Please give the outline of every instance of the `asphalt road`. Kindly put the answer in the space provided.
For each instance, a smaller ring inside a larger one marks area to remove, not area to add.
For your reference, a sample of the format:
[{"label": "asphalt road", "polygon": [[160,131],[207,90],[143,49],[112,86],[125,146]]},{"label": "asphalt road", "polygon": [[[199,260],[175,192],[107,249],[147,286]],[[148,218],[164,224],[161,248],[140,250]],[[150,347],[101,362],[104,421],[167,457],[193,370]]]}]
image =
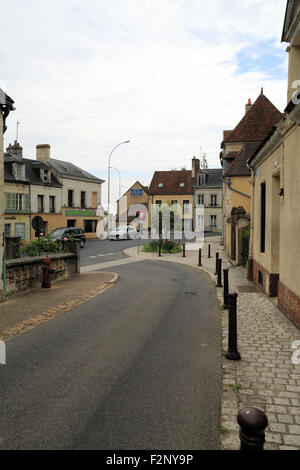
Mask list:
[{"label": "asphalt road", "polygon": [[7,344],[7,366],[0,366],[0,449],[71,449],[140,450],[144,449],[171,450],[218,449],[221,382],[221,330],[214,289],[208,275],[181,265],[148,261],[119,267],[120,281],[104,294],[50,322],[30,331],[25,335],[14,339]]},{"label": "asphalt road", "polygon": [[[127,257],[123,252],[125,249],[139,245],[137,240],[124,240],[118,241],[102,240],[96,239],[98,240],[87,240],[85,248],[81,250],[81,266],[87,266],[100,263],[104,263],[121,259],[126,259]],[[206,233],[205,236],[207,238],[214,236],[218,236],[222,234],[216,234]],[[147,243],[147,240],[141,240],[141,245]]]}]

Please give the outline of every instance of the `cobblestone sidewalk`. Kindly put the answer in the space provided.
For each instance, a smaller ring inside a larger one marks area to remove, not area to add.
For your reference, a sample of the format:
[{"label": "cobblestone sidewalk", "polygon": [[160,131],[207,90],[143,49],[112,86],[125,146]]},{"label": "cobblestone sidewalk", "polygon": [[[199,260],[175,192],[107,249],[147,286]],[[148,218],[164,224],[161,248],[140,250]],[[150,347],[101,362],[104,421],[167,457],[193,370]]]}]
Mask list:
[{"label": "cobblestone sidewalk", "polygon": [[[276,305],[257,289],[251,289],[251,293],[243,293],[254,285],[247,280],[245,270],[241,267],[232,266],[218,238],[207,239],[203,251],[202,268],[210,274],[215,282],[215,255],[218,251],[223,261],[223,267],[229,267],[230,291],[238,291],[238,347],[242,358],[240,362],[233,362],[223,359],[222,413],[220,426],[222,449],[227,450],[235,450],[239,448],[239,430],[236,418],[239,410],[245,407],[254,406],[264,411],[268,415],[269,423],[266,435],[265,450],[300,450],[300,366],[293,365],[292,360],[293,351],[292,346],[294,341],[300,340],[300,331],[279,310]],[[228,341],[228,311],[222,310],[223,300],[223,289],[217,289],[217,297],[219,301],[222,323],[223,351],[227,353]],[[172,255],[163,255],[162,261],[182,263],[196,267],[198,262],[197,252],[187,251],[186,258],[182,258],[182,254]],[[158,260],[157,255],[145,253],[139,256],[147,259]],[[138,256],[135,249],[131,248],[124,253],[134,257]],[[211,259],[207,258],[208,244],[211,244]]]}]

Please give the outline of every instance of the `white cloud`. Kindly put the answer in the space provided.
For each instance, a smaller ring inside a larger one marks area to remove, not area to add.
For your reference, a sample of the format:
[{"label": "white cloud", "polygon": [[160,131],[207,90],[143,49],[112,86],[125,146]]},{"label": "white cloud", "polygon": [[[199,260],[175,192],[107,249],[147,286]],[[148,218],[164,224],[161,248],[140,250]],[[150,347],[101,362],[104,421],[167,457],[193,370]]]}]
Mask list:
[{"label": "white cloud", "polygon": [[[280,40],[286,0],[242,0],[238,2],[193,0],[72,0],[45,2],[38,0],[4,0],[0,5],[0,15],[2,20],[0,48],[1,78],[5,83],[7,92],[15,99],[17,110],[9,120],[9,129],[6,135],[6,143],[13,140],[16,119],[21,119],[20,139],[27,157],[33,157],[35,145],[39,143],[50,143],[53,148],[53,156],[72,161],[104,178],[108,155],[112,147],[128,138],[133,142],[114,153],[113,164],[122,171],[132,170],[150,177],[154,170],[185,166],[189,168],[191,158],[198,153],[200,145],[207,153],[211,167],[218,165],[219,149],[223,130],[233,127],[241,117],[248,98],[256,99],[262,85],[268,97],[281,109],[285,106],[286,88],[284,77],[275,78],[262,69],[240,71],[237,54],[251,47],[251,60],[261,54],[264,42],[271,42],[275,48],[274,59],[283,70],[286,60]],[[114,199],[118,194],[117,177],[115,182]],[[134,182],[129,177],[125,184]]]}]

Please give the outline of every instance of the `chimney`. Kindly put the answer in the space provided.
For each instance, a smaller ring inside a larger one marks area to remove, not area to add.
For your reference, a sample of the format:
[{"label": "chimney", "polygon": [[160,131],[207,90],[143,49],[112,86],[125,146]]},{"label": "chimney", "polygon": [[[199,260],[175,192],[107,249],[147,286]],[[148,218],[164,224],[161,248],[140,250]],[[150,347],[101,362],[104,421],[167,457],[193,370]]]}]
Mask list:
[{"label": "chimney", "polygon": [[36,148],[36,160],[44,162],[49,162],[50,158],[50,145],[46,144],[41,144],[43,145],[37,145]]},{"label": "chimney", "polygon": [[248,103],[245,107],[245,114],[247,114],[247,112],[251,109],[252,105],[251,98],[250,100],[249,98]]},{"label": "chimney", "polygon": [[14,157],[18,157],[22,158],[23,154],[23,149],[17,141],[15,139],[14,144],[14,145],[9,144],[8,149],[7,147],[6,152],[9,156]]},{"label": "chimney", "polygon": [[200,160],[198,159],[194,156],[192,162],[192,177],[195,178],[196,176],[200,171]]}]

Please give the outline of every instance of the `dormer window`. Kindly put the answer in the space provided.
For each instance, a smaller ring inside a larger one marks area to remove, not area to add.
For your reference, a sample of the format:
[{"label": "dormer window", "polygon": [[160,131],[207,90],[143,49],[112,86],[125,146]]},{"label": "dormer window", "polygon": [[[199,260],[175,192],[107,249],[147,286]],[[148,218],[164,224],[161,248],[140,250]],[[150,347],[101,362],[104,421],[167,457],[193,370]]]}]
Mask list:
[{"label": "dormer window", "polygon": [[181,183],[180,184],[181,189],[182,188],[185,187],[185,183],[183,182]]},{"label": "dormer window", "polygon": [[198,180],[198,184],[201,185],[205,185],[205,176],[206,175],[203,174],[199,175]]},{"label": "dormer window", "polygon": [[158,186],[159,188],[163,188],[163,183],[159,183]]},{"label": "dormer window", "polygon": [[50,170],[46,169],[41,169],[40,172],[40,176],[43,182],[48,183],[51,181],[51,175]]},{"label": "dormer window", "polygon": [[16,179],[20,179],[25,178],[25,168],[24,164],[16,163],[14,165],[14,175]]}]

